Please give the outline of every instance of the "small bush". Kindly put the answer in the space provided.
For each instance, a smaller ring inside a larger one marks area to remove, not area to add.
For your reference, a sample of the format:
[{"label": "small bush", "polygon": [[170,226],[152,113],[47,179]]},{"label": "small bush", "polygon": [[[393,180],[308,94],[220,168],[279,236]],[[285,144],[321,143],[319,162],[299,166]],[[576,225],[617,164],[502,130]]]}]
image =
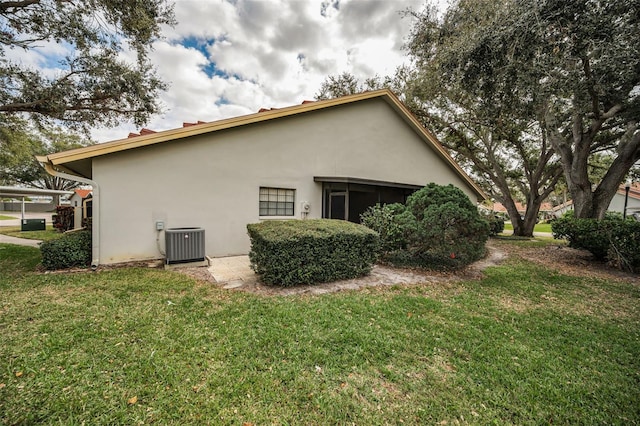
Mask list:
[{"label": "small bush", "polygon": [[563,238],[567,240],[570,247],[587,250],[592,253],[597,260],[606,260],[618,267],[630,271],[640,271],[640,222],[632,220],[622,220],[621,216],[607,215],[604,220],[588,219],[579,219],[570,214],[552,222],[552,231],[555,238]]},{"label": "small bush", "polygon": [[591,252],[597,260],[604,260],[607,256],[610,243],[603,232],[600,221],[593,219],[577,219],[572,214],[568,214],[552,222],[552,233],[555,239],[566,239],[570,247],[580,249],[585,249]]},{"label": "small bush", "polygon": [[269,221],[247,225],[251,243],[251,250],[249,254],[252,268],[266,284],[289,286],[318,283],[358,277],[369,273],[376,259],[379,246],[379,238],[377,233],[363,226],[340,220],[318,219],[308,220]]},{"label": "small bush", "polygon": [[403,229],[396,219],[397,215],[403,212],[405,207],[401,204],[389,204],[382,206],[379,204],[368,208],[360,217],[362,225],[363,225],[377,232],[380,238],[380,250],[384,253],[406,248],[406,239],[404,235]]},{"label": "small bush", "polygon": [[481,212],[481,216],[488,222],[489,226],[489,232],[491,236],[496,236],[504,231],[505,223],[504,218],[497,214],[486,212]]},{"label": "small bush", "polygon": [[91,262],[91,233],[88,231],[73,232],[75,233],[66,234],[57,239],[43,242],[40,246],[40,250],[42,255],[42,263],[45,268],[49,270],[63,269],[74,267],[82,267],[89,266]]},{"label": "small bush", "polygon": [[393,205],[371,210],[363,215],[363,222],[382,234],[383,260],[401,266],[416,266],[434,269],[453,269],[462,267],[482,257],[485,252],[485,244],[489,234],[489,223],[480,216],[476,207],[462,191],[452,185],[442,186],[431,183],[408,198],[406,207],[401,205]]},{"label": "small bush", "polygon": [[640,272],[640,222],[633,220],[624,220],[619,222],[611,222],[609,225],[608,234],[611,244],[608,251],[607,258],[612,264],[620,269],[635,272]]},{"label": "small bush", "polygon": [[61,232],[65,232],[74,228],[74,207],[60,205],[56,207],[56,214],[52,215],[53,224],[54,228]]},{"label": "small bush", "polygon": [[607,230],[610,223],[619,223],[623,221],[621,214],[607,212],[604,219],[600,220],[587,218],[575,218],[573,211],[569,211],[560,218],[553,221],[551,225],[553,237],[557,239],[566,239],[570,247],[580,249],[585,249],[592,253],[597,260],[606,260],[610,244],[610,240],[607,234]]}]

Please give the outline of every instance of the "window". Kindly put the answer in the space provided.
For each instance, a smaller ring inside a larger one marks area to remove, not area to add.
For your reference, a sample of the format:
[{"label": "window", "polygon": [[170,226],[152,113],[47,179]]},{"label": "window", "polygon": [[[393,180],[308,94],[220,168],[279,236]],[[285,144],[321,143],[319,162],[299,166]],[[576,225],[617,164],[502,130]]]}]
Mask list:
[{"label": "window", "polygon": [[259,200],[259,216],[294,216],[295,193],[295,189],[268,188],[264,187],[260,187]]}]

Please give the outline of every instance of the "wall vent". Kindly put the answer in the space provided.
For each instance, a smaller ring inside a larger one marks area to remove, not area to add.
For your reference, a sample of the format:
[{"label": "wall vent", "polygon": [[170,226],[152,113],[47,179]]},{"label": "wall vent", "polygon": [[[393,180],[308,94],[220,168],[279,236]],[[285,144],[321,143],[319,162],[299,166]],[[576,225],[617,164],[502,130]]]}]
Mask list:
[{"label": "wall vent", "polygon": [[201,228],[170,228],[165,231],[166,255],[166,264],[171,264],[205,261],[205,230]]}]

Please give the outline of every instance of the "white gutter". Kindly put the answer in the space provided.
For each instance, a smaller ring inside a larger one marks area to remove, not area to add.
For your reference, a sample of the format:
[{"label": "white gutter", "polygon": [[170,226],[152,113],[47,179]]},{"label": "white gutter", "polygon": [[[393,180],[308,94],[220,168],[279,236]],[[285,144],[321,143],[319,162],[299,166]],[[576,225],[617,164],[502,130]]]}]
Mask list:
[{"label": "white gutter", "polygon": [[100,193],[98,183],[90,179],[62,172],[53,168],[52,164],[47,161],[45,156],[45,159],[39,158],[38,159],[45,169],[50,175],[59,177],[92,186],[93,190],[92,197],[92,253],[91,268],[96,270],[100,263],[99,251],[100,221]]}]

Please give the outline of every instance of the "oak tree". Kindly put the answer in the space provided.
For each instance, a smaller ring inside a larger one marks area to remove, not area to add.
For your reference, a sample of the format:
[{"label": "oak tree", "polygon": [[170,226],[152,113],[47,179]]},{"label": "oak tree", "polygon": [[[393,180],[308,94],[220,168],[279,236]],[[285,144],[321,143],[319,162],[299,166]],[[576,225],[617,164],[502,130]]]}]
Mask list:
[{"label": "oak tree", "polygon": [[[460,0],[447,14],[456,12],[462,25],[451,25],[448,32],[441,32],[432,22],[424,21],[414,34],[412,51],[423,50],[419,66],[435,57],[434,42],[443,44],[454,53],[444,58],[439,65],[446,79],[452,79],[475,100],[500,111],[506,110],[521,120],[537,120],[542,133],[560,159],[566,183],[574,203],[575,214],[579,217],[602,218],[620,184],[640,157],[640,23],[640,1],[588,0],[506,0],[498,2]],[[613,160],[598,181],[589,176],[589,165],[596,156],[605,153]],[[465,31],[466,37],[458,36]]]},{"label": "oak tree", "polygon": [[0,185],[14,185],[45,189],[60,190],[70,190],[78,186],[77,182],[49,175],[36,160],[35,156],[48,154],[91,145],[93,141],[61,127],[36,128],[20,118],[12,117],[10,121],[0,120]]},{"label": "oak tree", "polygon": [[[482,39],[487,28],[492,28],[501,17],[503,3],[491,1],[468,1],[462,0],[451,6],[441,17],[434,8],[426,8],[423,12],[411,14],[415,21],[407,46],[415,68],[414,74],[407,86],[406,103],[424,124],[435,131],[443,144],[463,167],[470,172],[489,194],[505,206],[514,228],[514,235],[531,236],[543,201],[551,194],[562,175],[562,168],[557,154],[544,130],[543,117],[528,99],[515,97],[504,90],[485,90],[485,85],[493,86],[499,83],[487,80],[481,70],[471,77],[466,71],[473,58],[468,58],[464,55],[477,48],[476,43]],[[522,217],[516,206],[516,201],[524,201],[526,209]]]},{"label": "oak tree", "polygon": [[[0,115],[26,114],[37,124],[61,123],[72,128],[85,130],[96,125],[114,126],[123,120],[132,120],[139,125],[147,121],[150,115],[159,111],[158,93],[166,86],[157,76],[148,58],[152,43],[160,37],[162,24],[175,24],[172,6],[164,0],[139,0],[131,1],[109,0],[1,0],[0,5]],[[44,52],[58,62],[45,72],[20,59],[20,54]],[[52,45],[69,53],[56,57],[55,52],[45,51],[46,47]]]}]

